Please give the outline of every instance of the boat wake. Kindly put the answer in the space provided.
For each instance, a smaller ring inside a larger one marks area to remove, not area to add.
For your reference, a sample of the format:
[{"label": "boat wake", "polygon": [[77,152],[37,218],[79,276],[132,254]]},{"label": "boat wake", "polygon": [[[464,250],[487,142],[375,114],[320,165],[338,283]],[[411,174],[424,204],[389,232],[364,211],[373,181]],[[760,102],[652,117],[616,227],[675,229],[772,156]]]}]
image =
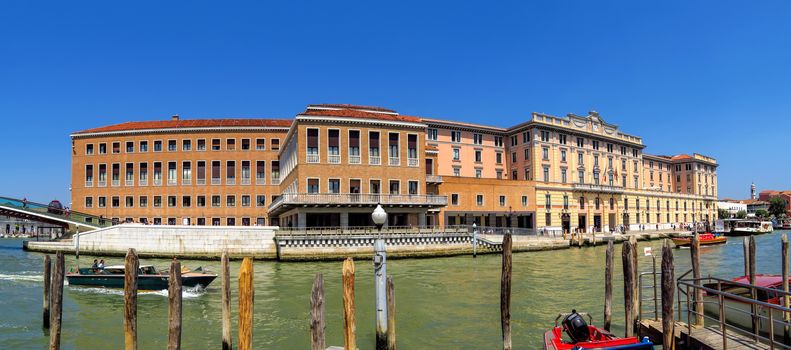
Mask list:
[{"label": "boat wake", "polygon": [[39,275],[26,275],[4,274],[0,274],[0,280],[14,281],[33,282],[42,282],[43,280],[43,276]]},{"label": "boat wake", "polygon": [[[108,288],[100,287],[73,286],[69,289],[82,293],[112,295],[123,296],[124,293],[123,289]],[[198,286],[193,288],[185,287],[182,291],[182,299],[188,299],[197,298],[205,294],[206,294],[206,289],[202,287]],[[151,296],[168,298],[168,290],[156,290],[152,291],[146,290],[141,290],[138,292],[140,297]]]}]

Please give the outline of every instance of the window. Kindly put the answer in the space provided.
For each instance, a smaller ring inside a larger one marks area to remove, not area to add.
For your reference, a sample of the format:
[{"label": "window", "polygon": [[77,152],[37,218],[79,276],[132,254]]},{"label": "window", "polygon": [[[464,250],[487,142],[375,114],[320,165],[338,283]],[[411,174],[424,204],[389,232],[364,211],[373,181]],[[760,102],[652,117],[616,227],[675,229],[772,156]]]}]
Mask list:
[{"label": "window", "polygon": [[134,163],[126,163],[125,168],[125,186],[133,186],[134,184]]},{"label": "window", "polygon": [[600,208],[600,198],[596,197],[594,202],[595,206],[595,210],[599,210]]},{"label": "window", "polygon": [[147,206],[148,201],[148,197],[146,196],[139,196],[138,201],[139,207],[142,208],[146,208]]},{"label": "window", "polygon": [[[453,160],[455,161],[459,161],[460,159],[460,149],[458,148],[453,148]],[[480,160],[478,160],[480,155],[480,151],[476,150],[476,162],[480,162]]]},{"label": "window", "polygon": [[99,197],[98,198],[98,207],[102,208],[106,207],[106,197],[101,196]]},{"label": "window", "polygon": [[512,163],[516,163],[517,161],[517,154],[516,152],[512,152]]},{"label": "window", "polygon": [[235,207],[236,203],[236,196],[234,195],[227,195],[226,198],[226,207]]},{"label": "window", "polygon": [[482,174],[482,169],[478,168],[476,168],[475,171],[475,177],[477,178],[481,178]]},{"label": "window", "polygon": [[230,151],[234,151],[236,148],[236,144],[235,139],[226,139],[226,150]]},{"label": "window", "polygon": [[615,206],[615,203],[613,198],[610,198],[609,201],[609,206],[610,210],[614,210]]},{"label": "window", "polygon": [[177,141],[175,140],[168,140],[167,148],[168,152],[173,152],[177,151]]},{"label": "window", "polygon": [[191,162],[189,161],[185,161],[183,162],[182,163],[182,184],[191,184],[191,179],[192,175],[191,168]]},{"label": "window", "polygon": [[199,207],[205,207],[206,205],[206,198],[204,195],[200,195],[196,197],[196,206]]},{"label": "window", "polygon": [[427,131],[427,138],[428,140],[437,141],[438,139],[438,130],[434,128],[429,128]]},{"label": "window", "polygon": [[549,194],[545,194],[545,209],[549,210],[550,208],[551,210],[551,195]]},{"label": "window", "polygon": [[524,180],[531,180],[530,175],[530,169],[526,168],[524,170]]},{"label": "window", "polygon": [[112,165],[112,172],[111,174],[112,186],[119,186],[120,184],[120,164],[116,163],[115,163],[113,164]]},{"label": "window", "polygon": [[256,141],[256,150],[258,151],[262,151],[266,149],[265,144],[265,139],[261,138],[257,138]]},{"label": "window", "polygon": [[250,144],[250,139],[241,139],[241,150],[250,150],[251,145]]},{"label": "window", "polygon": [[189,196],[182,196],[182,207],[189,208],[187,207],[191,207],[191,197]]},{"label": "window", "polygon": [[476,197],[476,205],[479,206],[483,206],[484,204],[484,196],[480,194],[477,194]]},{"label": "window", "polygon": [[499,198],[499,206],[501,207],[505,207],[506,205],[506,196],[502,195],[500,195]]},{"label": "window", "polygon": [[250,161],[241,161],[241,184],[245,185],[249,185],[250,183],[251,176]]},{"label": "window", "polygon": [[564,145],[567,144],[567,139],[565,134],[558,134],[558,137],[559,143]]},{"label": "window", "polygon": [[266,204],[266,196],[264,195],[257,195],[256,198],[256,206],[259,207],[264,207]]},{"label": "window", "polygon": [[92,144],[86,144],[86,148],[85,153],[87,155],[93,155],[94,153],[94,145]]},{"label": "window", "polygon": [[126,147],[126,153],[134,153],[134,142],[132,141],[128,141],[125,143]]},{"label": "window", "polygon": [[400,134],[396,133],[389,133],[388,143],[389,147],[388,149],[389,153],[390,161],[389,165],[400,165],[400,152],[399,154],[400,149],[399,144]]},{"label": "window", "polygon": [[111,197],[111,205],[113,208],[117,208],[120,207],[120,199],[118,196],[115,196]]},{"label": "window", "polygon": [[479,145],[483,144],[483,135],[479,133],[473,133],[473,144],[475,144]]},{"label": "window", "polygon": [[529,160],[529,148],[525,148],[523,151],[523,159],[525,160]]},{"label": "window", "polygon": [[177,173],[176,162],[168,162],[168,166],[167,181],[168,185],[176,185],[177,183]]},{"label": "window", "polygon": [[549,167],[545,166],[544,168],[543,166],[543,181],[545,182],[549,182],[550,180]]},{"label": "window", "polygon": [[307,180],[307,192],[312,194],[315,193],[319,193],[319,179],[313,178]]},{"label": "window", "polygon": [[511,178],[514,180],[517,180],[518,178],[518,171],[516,170],[512,170],[512,174]]},{"label": "window", "polygon": [[561,181],[562,183],[566,183],[567,181],[567,170],[566,168],[562,168],[561,171]]},{"label": "window", "polygon": [[212,143],[211,148],[212,151],[220,151],[221,147],[220,143],[220,139],[212,139]]},{"label": "window", "polygon": [[86,187],[92,186],[93,184],[93,165],[89,164],[87,164],[85,168],[85,177]]},{"label": "window", "polygon": [[369,193],[374,194],[380,194],[381,192],[381,187],[380,180],[370,180],[369,183]]},{"label": "window", "polygon": [[148,176],[148,170],[147,163],[143,162],[139,164],[139,180],[138,182],[140,186],[147,186]]},{"label": "window", "polygon": [[198,139],[197,142],[197,151],[206,151],[206,140],[204,139]]},{"label": "window", "polygon": [[524,195],[522,196],[521,197],[521,202],[522,206],[527,206],[528,204],[528,196]]},{"label": "window", "polygon": [[567,162],[567,151],[565,150],[561,150],[561,162]]},{"label": "window", "polygon": [[453,167],[453,175],[456,176],[460,176],[460,168],[458,167]]},{"label": "window", "polygon": [[543,142],[549,142],[550,138],[550,132],[548,131],[542,131],[544,130],[540,131],[540,135],[542,143]]},{"label": "window", "polygon": [[585,209],[585,204],[586,200],[585,197],[580,197],[579,200],[579,209]]},{"label": "window", "polygon": [[459,195],[455,193],[451,194],[451,205],[453,205],[455,206],[459,204]]},{"label": "window", "polygon": [[348,144],[349,164],[360,164],[361,160],[360,159],[360,130],[349,130],[348,140],[349,146]]},{"label": "window", "polygon": [[372,130],[369,134],[369,165],[377,165],[381,164],[380,151],[380,133]]},{"label": "window", "polygon": [[256,184],[265,184],[265,161],[256,161]]},{"label": "window", "polygon": [[613,144],[607,143],[607,152],[613,152]]},{"label": "window", "polygon": [[501,136],[494,136],[494,146],[497,147],[502,147],[503,145],[503,137]]},{"label": "window", "polygon": [[461,142],[461,132],[459,131],[451,131],[451,141],[456,143]]},{"label": "window", "polygon": [[107,148],[106,143],[99,143],[99,154],[106,154],[107,152]]},{"label": "window", "polygon": [[279,162],[278,160],[272,160],[271,163],[270,167],[271,171],[271,175],[273,184],[279,184],[280,179]]},{"label": "window", "polygon": [[543,147],[542,150],[542,159],[546,161],[547,160],[549,160],[549,151],[548,147]]},{"label": "window", "polygon": [[628,198],[624,198],[624,210],[629,210],[629,203]]},{"label": "window", "polygon": [[241,206],[244,207],[249,207],[251,203],[251,197],[248,195],[242,195],[241,198]]},{"label": "window", "polygon": [[278,138],[274,138],[270,140],[270,146],[271,150],[275,150],[273,151],[279,150],[280,139]]},{"label": "window", "polygon": [[580,148],[584,147],[584,138],[580,137],[577,137],[576,140],[577,147],[581,147]]},{"label": "window", "polygon": [[391,195],[396,195],[400,194],[400,181],[396,180],[390,180],[389,183],[389,190]]},{"label": "window", "polygon": [[176,207],[177,203],[176,202],[176,196],[169,196],[168,195],[167,200],[168,207]]},{"label": "window", "polygon": [[569,207],[569,199],[568,195],[564,195],[563,198],[563,209],[568,209]]},{"label": "window", "polygon": [[235,218],[231,217],[228,217],[226,220],[226,225],[229,226],[235,226]]},{"label": "window", "polygon": [[192,145],[191,140],[187,139],[183,140],[182,141],[182,151],[191,151],[192,149]]},{"label": "window", "polygon": [[92,208],[93,206],[93,198],[91,197],[85,197],[85,207],[88,208]]},{"label": "window", "polygon": [[335,164],[340,163],[340,133],[338,129],[331,129],[327,130],[327,134],[328,138],[327,143],[327,159],[328,163]]},{"label": "window", "polygon": [[154,196],[153,199],[153,207],[158,208],[162,207],[162,197],[160,196]]},{"label": "window", "polygon": [[498,179],[502,179],[503,173],[503,171],[501,170],[496,170],[496,178]]},{"label": "window", "polygon": [[226,161],[226,184],[231,185],[235,184],[235,179],[236,175],[235,168],[236,162],[234,161]]},{"label": "window", "polygon": [[578,170],[578,182],[579,184],[583,184],[585,183],[584,178],[585,178],[585,174],[584,170]]},{"label": "window", "polygon": [[501,152],[497,152],[496,155],[496,164],[502,164],[502,154]]},{"label": "window", "polygon": [[408,166],[418,166],[418,154],[417,143],[418,135],[412,134],[407,135],[408,162],[409,162]]},{"label": "window", "polygon": [[592,140],[592,145],[594,150],[599,150],[599,141],[594,140],[593,142]]},{"label": "window", "polygon": [[409,181],[408,184],[408,194],[413,195],[417,195],[419,194],[418,183],[417,181]]},{"label": "window", "polygon": [[578,165],[580,166],[584,165],[584,154],[581,152],[579,152],[578,155]]},{"label": "window", "polygon": [[341,192],[340,187],[340,180],[338,179],[329,179],[328,182],[328,193],[330,193],[337,194]]},{"label": "window", "polygon": [[517,146],[518,142],[518,137],[516,135],[512,135],[511,137],[510,135],[511,145],[512,146]]},{"label": "window", "polygon": [[113,142],[112,145],[112,153],[115,154],[119,154],[120,152],[120,142]]},{"label": "window", "polygon": [[162,152],[162,142],[161,140],[158,140],[154,141],[154,147],[153,151],[156,152]]},{"label": "window", "polygon": [[148,152],[148,141],[139,141],[139,152]]},{"label": "window", "polygon": [[212,161],[211,166],[211,181],[212,185],[217,185],[221,184],[221,179],[220,175],[221,169],[221,162],[219,161]]}]

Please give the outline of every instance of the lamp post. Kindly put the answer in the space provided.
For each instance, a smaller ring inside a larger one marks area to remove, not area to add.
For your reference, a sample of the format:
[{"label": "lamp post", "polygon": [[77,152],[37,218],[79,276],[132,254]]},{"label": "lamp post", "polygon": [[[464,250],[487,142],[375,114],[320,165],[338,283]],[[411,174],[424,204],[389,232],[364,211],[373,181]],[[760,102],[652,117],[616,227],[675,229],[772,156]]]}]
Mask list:
[{"label": "lamp post", "polygon": [[477,256],[477,227],[476,223],[473,223],[472,228],[472,237],[473,243],[472,241],[473,247],[473,257],[476,258]]},{"label": "lamp post", "polygon": [[387,349],[387,334],[388,326],[386,286],[386,256],[385,243],[381,236],[381,232],[382,226],[387,222],[387,214],[381,205],[377,205],[371,216],[374,223],[378,227],[379,235],[375,241],[374,248],[375,253],[373,260],[375,276],[376,318],[376,349]]}]

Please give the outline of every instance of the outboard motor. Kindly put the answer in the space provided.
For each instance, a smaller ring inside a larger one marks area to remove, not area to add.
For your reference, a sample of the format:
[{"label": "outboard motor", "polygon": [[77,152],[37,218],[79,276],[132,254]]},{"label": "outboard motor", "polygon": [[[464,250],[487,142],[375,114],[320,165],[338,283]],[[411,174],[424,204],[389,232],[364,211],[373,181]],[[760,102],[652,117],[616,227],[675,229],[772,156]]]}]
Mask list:
[{"label": "outboard motor", "polygon": [[572,313],[567,316],[563,319],[562,324],[564,330],[574,343],[590,341],[590,332],[589,328],[587,324],[581,315],[576,312],[576,310],[572,310]]}]

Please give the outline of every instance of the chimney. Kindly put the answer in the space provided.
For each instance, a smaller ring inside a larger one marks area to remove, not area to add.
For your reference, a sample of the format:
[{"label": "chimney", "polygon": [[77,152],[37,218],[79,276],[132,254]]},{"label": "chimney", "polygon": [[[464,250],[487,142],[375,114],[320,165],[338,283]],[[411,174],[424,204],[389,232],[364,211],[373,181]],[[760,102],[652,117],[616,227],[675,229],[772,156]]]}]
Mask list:
[{"label": "chimney", "polygon": [[173,115],[171,118],[172,121],[179,121],[179,115]]}]

